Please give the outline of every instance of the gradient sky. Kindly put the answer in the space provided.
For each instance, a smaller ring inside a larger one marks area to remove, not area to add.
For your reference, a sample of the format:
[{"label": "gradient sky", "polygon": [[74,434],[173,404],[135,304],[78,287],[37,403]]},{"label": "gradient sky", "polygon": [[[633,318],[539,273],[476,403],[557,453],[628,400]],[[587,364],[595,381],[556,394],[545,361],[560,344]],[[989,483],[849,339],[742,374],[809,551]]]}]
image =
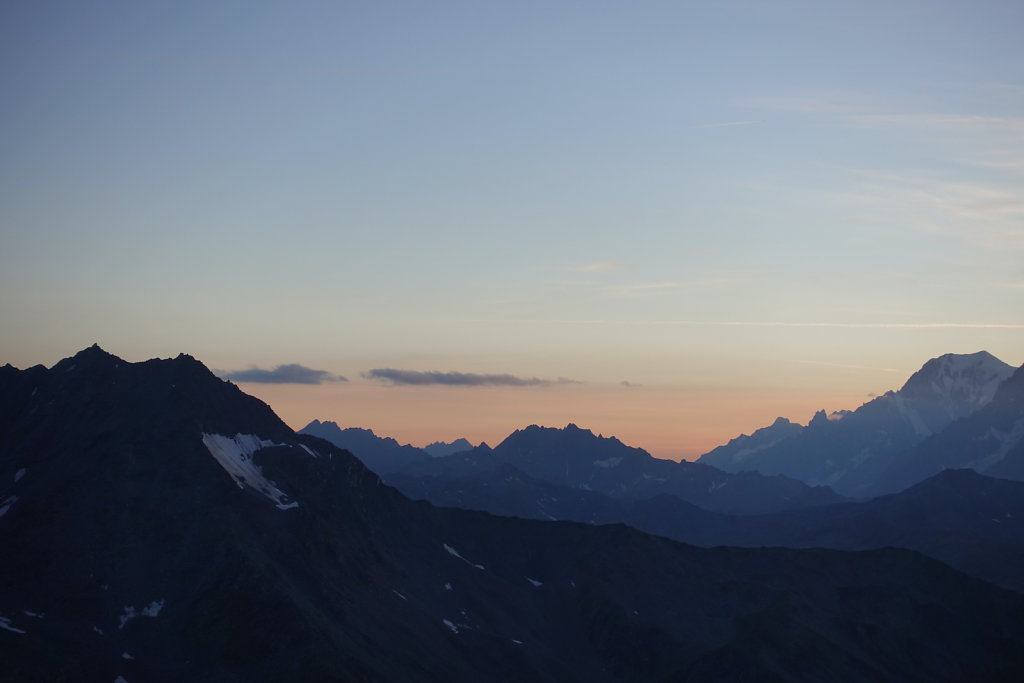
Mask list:
[{"label": "gradient sky", "polygon": [[130,361],[189,353],[240,382],[297,429],[314,417],[367,428],[419,445],[463,436],[492,443],[525,424],[578,424],[666,457],[690,457],[783,415],[805,423],[816,409],[849,409],[901,383],[930,356],[986,349],[1015,366],[1024,362],[1024,8],[1021,2],[336,2],[43,2],[5,5],[0,38],[0,363],[49,365],[94,342]]}]

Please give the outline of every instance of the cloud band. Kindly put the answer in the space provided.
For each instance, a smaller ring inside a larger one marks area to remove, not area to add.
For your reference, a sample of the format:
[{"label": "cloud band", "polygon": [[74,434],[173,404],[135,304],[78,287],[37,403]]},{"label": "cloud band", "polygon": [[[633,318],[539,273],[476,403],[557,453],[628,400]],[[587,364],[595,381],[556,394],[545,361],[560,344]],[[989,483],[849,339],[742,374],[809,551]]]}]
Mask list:
[{"label": "cloud band", "polygon": [[224,379],[237,382],[281,384],[298,384],[317,385],[325,382],[348,381],[344,376],[334,375],[324,370],[319,370],[306,367],[299,364],[282,364],[271,370],[261,369],[256,367],[245,370],[217,373]]},{"label": "cloud band", "polygon": [[524,378],[509,374],[488,374],[468,373],[451,371],[447,372],[406,370],[390,368],[376,368],[363,373],[363,377],[373,380],[388,382],[394,385],[406,385],[419,386],[432,385],[455,386],[514,386],[541,387],[556,384],[580,383],[566,378],[551,380],[536,378]]}]

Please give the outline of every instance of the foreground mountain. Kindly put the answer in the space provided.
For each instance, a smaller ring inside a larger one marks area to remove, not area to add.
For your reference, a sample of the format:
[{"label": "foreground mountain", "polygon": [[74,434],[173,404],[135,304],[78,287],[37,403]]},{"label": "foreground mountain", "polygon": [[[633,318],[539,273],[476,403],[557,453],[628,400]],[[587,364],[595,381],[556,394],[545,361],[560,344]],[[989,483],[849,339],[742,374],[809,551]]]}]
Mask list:
[{"label": "foreground mountain", "polygon": [[823,547],[847,550],[898,547],[916,550],[958,569],[1024,594],[1024,483],[987,477],[970,470],[946,470],[902,492],[861,503],[848,503],[817,508],[814,515],[781,514],[733,520],[731,524],[718,527],[713,543],[750,546]]},{"label": "foreground mountain", "polygon": [[628,446],[613,437],[604,437],[570,423],[563,429],[532,426],[516,431],[493,449],[483,445],[467,452],[413,464],[386,477],[387,481],[406,488],[413,477],[451,481],[473,479],[509,464],[533,479],[573,490],[595,491],[615,498],[638,500],[668,493],[707,510],[737,514],[755,514],[836,502],[843,499],[826,487],[810,487],[798,481],[781,476],[769,477],[747,472],[732,474],[701,464],[657,459],[642,449]]},{"label": "foreground mountain", "polygon": [[[846,496],[869,497],[893,491],[885,482],[893,463],[927,438],[941,432],[958,420],[972,414],[990,403],[999,387],[1015,370],[989,353],[982,351],[966,355],[949,354],[930,360],[897,391],[879,396],[854,411],[828,416],[821,410],[803,430],[778,423],[749,437],[742,437],[701,457],[699,461],[731,472],[754,471],[769,475],[785,475],[813,485],[827,485]],[[906,470],[905,485],[926,479],[940,469],[928,466]]]},{"label": "foreground mountain", "polygon": [[347,681],[884,680],[1015,680],[1024,663],[1024,598],[966,576],[913,552],[892,550],[851,553],[822,550],[694,548],[626,528],[518,520],[409,502],[348,454],[325,441],[291,432],[266,405],[218,379],[190,356],[128,364],[95,347],[47,368],[0,369],[0,648],[0,679],[15,681],[97,680],[102,681]]},{"label": "foreground mountain", "polygon": [[372,430],[359,428],[341,428],[333,421],[314,420],[297,432],[324,439],[356,456],[365,466],[375,473],[382,474],[398,470],[425,459],[428,455],[422,450],[409,445],[401,445],[394,438],[377,436]]},{"label": "foreground mountain", "polygon": [[736,516],[707,511],[672,495],[662,494],[648,499],[624,500],[591,491],[566,488],[531,478],[508,464],[462,480],[393,476],[389,481],[410,498],[428,501],[436,505],[484,511],[529,519],[568,520],[597,524],[623,523],[645,532],[705,547],[727,545],[753,547],[775,546],[799,548],[815,547],[854,550],[896,547],[918,550],[959,570],[1024,594],[1024,482],[1005,481],[980,475],[970,470],[946,470],[904,492],[864,502],[835,504],[773,514]]}]

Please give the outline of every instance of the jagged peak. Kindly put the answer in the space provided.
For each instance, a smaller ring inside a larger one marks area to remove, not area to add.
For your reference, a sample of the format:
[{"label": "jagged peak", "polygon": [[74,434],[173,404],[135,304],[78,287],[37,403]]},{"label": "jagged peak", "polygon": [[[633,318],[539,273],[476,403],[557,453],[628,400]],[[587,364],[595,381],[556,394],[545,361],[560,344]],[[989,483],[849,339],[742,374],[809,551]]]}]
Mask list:
[{"label": "jagged peak", "polygon": [[821,410],[816,411],[809,422],[808,427],[816,425],[829,424],[828,413],[823,409],[819,409]]},{"label": "jagged peak", "polygon": [[72,356],[61,360],[53,366],[53,370],[68,372],[72,370],[105,366],[115,367],[124,361],[101,348],[97,342],[83,349]]}]

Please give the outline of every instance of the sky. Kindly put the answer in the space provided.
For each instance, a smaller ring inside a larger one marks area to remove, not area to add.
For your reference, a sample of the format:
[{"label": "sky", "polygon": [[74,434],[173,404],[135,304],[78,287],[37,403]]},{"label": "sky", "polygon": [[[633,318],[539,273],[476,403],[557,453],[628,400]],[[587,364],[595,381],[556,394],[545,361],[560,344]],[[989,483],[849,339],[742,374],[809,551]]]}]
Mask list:
[{"label": "sky", "polygon": [[816,410],[851,409],[901,384],[931,356],[987,350],[1014,366],[1024,363],[1024,5],[1009,1],[765,2],[478,2],[41,2],[5,5],[0,44],[0,363],[48,366],[95,342],[130,362],[187,352],[265,401],[295,429],[315,418],[365,428],[417,445],[460,437],[495,444],[518,427],[574,423],[669,458],[690,458],[783,416],[805,424]]}]

